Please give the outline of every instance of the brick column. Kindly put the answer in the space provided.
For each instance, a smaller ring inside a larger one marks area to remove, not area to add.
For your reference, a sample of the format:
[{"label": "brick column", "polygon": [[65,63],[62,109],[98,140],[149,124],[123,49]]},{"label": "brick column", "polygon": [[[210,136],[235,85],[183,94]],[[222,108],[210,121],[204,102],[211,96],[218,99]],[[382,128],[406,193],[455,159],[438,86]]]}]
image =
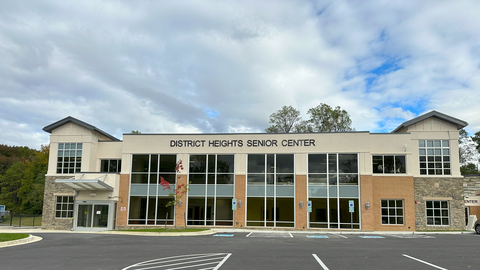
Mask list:
[{"label": "brick column", "polygon": [[117,221],[116,227],[122,226],[126,226],[127,224],[128,215],[129,189],[129,174],[120,174],[119,187],[119,200],[117,206]]},{"label": "brick column", "polygon": [[[237,200],[237,210],[234,211],[234,227],[245,227],[246,204],[246,176],[244,175],[235,175],[235,197]],[[241,207],[240,204],[240,200],[241,202]]]},{"label": "brick column", "polygon": [[[295,229],[308,229],[307,218],[308,214],[307,209],[308,191],[307,186],[307,179],[306,175],[296,175],[295,182],[295,202],[296,216],[296,220]],[[300,202],[303,202],[303,206],[304,207],[300,208]]]},{"label": "brick column", "polygon": [[[375,211],[379,211],[379,203],[381,202],[374,201],[373,196],[373,177],[369,175],[360,175],[360,201],[358,206],[361,210],[361,218],[360,216],[361,227],[363,231],[369,231],[374,230],[375,226],[374,226],[376,219],[381,217],[379,215],[375,215]],[[369,202],[370,207],[367,210],[364,206],[366,202]]]},{"label": "brick column", "polygon": [[[178,227],[185,227],[186,225],[186,218],[187,208],[186,210],[187,198],[188,194],[184,194],[180,199],[182,202],[180,207],[180,205],[176,205],[175,212],[175,225]],[[178,174],[177,177],[177,186],[183,184],[187,185],[187,175],[185,174]]]}]

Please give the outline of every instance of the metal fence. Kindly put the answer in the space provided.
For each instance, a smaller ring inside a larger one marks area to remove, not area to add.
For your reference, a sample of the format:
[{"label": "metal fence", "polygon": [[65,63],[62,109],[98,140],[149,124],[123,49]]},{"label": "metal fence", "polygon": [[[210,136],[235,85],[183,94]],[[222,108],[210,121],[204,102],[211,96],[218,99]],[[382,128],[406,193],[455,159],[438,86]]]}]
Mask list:
[{"label": "metal fence", "polygon": [[16,214],[9,211],[4,211],[6,212],[0,212],[0,226],[21,227],[40,227],[42,223],[42,216],[40,215],[17,214]]}]

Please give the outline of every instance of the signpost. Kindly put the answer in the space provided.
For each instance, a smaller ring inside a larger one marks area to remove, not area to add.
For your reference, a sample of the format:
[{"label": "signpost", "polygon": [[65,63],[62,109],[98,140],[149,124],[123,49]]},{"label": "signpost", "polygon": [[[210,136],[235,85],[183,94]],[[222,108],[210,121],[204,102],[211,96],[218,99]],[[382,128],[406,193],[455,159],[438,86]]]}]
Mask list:
[{"label": "signpost", "polygon": [[308,212],[307,217],[307,228],[310,229],[310,214],[312,211],[312,201],[308,200],[310,201],[307,201],[307,214]]},{"label": "signpost", "polygon": [[349,200],[349,210],[351,217],[351,229],[353,232],[353,218],[354,206],[354,202],[353,200]]},{"label": "signpost", "polygon": [[235,198],[232,199],[232,203],[233,217],[234,217],[233,220],[233,227],[235,227],[235,211],[237,208],[237,199]]}]

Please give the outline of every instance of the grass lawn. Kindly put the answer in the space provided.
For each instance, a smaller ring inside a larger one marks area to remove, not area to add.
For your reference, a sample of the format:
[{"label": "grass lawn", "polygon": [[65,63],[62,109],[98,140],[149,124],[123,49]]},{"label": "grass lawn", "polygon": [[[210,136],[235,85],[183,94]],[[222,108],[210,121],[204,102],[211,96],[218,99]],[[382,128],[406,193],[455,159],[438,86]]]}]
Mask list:
[{"label": "grass lawn", "polygon": [[9,241],[21,239],[29,237],[29,234],[23,233],[0,233],[0,242],[4,242]]},{"label": "grass lawn", "polygon": [[123,231],[142,232],[195,232],[206,231],[210,229],[192,228],[174,229],[167,229],[161,228],[157,228],[155,229],[142,229],[124,230],[120,230],[118,231]]}]

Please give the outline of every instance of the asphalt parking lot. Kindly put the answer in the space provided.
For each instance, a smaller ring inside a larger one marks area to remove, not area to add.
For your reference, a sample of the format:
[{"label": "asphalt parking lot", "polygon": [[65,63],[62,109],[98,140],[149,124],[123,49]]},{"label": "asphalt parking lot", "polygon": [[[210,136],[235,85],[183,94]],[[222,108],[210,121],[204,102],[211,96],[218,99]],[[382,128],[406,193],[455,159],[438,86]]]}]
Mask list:
[{"label": "asphalt parking lot", "polygon": [[17,246],[8,247],[0,249],[0,254],[2,258],[1,269],[180,269],[349,269],[480,269],[480,236],[472,233],[457,234],[358,234],[313,233],[267,232],[223,232],[212,235],[190,236],[148,236],[126,235],[58,233],[32,233],[43,238],[43,241]]}]

